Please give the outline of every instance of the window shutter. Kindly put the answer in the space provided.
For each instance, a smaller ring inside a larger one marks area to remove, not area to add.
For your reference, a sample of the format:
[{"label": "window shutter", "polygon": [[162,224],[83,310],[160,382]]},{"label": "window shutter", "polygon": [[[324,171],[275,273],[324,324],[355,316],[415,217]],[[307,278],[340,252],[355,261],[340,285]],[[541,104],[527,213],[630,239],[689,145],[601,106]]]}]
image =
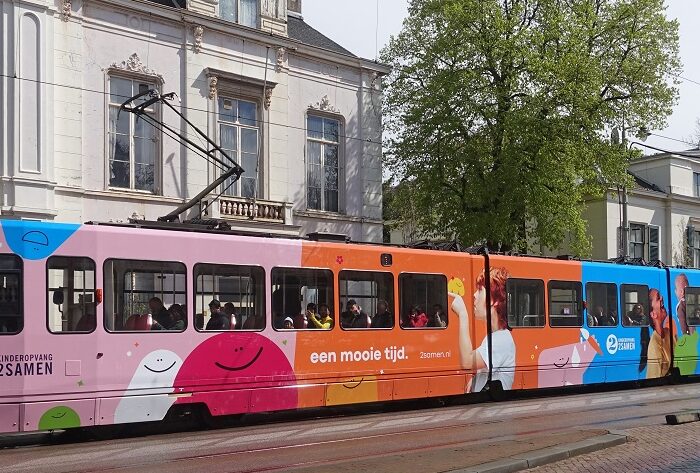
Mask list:
[{"label": "window shutter", "polygon": [[660,230],[659,227],[649,227],[649,248],[648,253],[650,261],[660,260],[659,241],[659,234]]}]

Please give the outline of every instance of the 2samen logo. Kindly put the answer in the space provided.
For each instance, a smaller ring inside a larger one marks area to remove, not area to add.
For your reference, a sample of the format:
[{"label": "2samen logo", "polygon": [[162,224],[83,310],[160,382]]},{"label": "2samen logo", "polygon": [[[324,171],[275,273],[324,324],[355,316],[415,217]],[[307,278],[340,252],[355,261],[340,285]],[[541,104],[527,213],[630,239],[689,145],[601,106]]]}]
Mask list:
[{"label": "2samen logo", "polygon": [[636,340],[633,338],[619,338],[613,334],[611,334],[607,337],[606,346],[607,350],[609,354],[613,355],[619,351],[634,351],[636,347]]},{"label": "2samen logo", "polygon": [[8,355],[0,355],[0,377],[7,377],[36,376],[51,375],[53,371],[53,354],[10,354]]}]

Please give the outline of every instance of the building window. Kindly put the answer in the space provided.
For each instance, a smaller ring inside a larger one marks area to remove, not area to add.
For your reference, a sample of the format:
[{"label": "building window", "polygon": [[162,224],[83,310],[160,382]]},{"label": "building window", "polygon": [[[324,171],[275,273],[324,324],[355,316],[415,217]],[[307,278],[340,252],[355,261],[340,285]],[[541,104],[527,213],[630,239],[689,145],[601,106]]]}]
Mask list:
[{"label": "building window", "polygon": [[695,173],[693,174],[694,178],[694,196],[696,197],[700,197],[700,173]]},{"label": "building window", "polygon": [[649,261],[660,260],[660,227],[636,223],[631,223],[629,233],[629,256],[632,258],[640,258]]},{"label": "building window", "polygon": [[49,258],[47,264],[48,295],[47,322],[49,330],[53,333],[61,333],[92,332],[96,327],[95,272],[95,262],[89,258],[56,256]]},{"label": "building window", "polygon": [[307,120],[307,208],[332,212],[339,212],[339,175],[340,171],[339,160],[339,141],[340,121],[333,119],[310,115]]},{"label": "building window", "polygon": [[648,229],[649,238],[648,251],[648,257],[649,261],[653,261],[660,260],[659,241],[659,227],[653,226],[649,226]]},{"label": "building window", "polygon": [[645,254],[644,256],[646,226],[639,224],[630,224],[629,243],[629,256],[632,258],[644,258]]},{"label": "building window", "polygon": [[694,227],[690,227],[688,233],[688,241],[689,257],[691,265],[696,268],[700,268],[700,231],[696,231]]},{"label": "building window", "polygon": [[225,20],[238,23],[253,28],[257,28],[258,24],[258,0],[220,0],[220,17]]},{"label": "building window", "polygon": [[227,180],[222,186],[222,191],[225,195],[252,198],[257,196],[257,180],[259,157],[259,135],[258,108],[256,103],[233,98],[219,97],[218,102],[218,123],[220,147],[236,162],[245,170],[238,181],[234,183],[232,179]]},{"label": "building window", "polygon": [[[156,193],[156,180],[157,160],[159,149],[159,135],[155,127],[142,118],[138,118],[135,114],[124,112],[119,113],[120,107],[126,100],[140,93],[156,88],[155,84],[142,81],[112,76],[109,80],[109,128],[108,137],[109,159],[109,186],[115,188],[140,190]],[[156,105],[146,109],[146,114],[152,117],[157,117],[159,111]]]}]

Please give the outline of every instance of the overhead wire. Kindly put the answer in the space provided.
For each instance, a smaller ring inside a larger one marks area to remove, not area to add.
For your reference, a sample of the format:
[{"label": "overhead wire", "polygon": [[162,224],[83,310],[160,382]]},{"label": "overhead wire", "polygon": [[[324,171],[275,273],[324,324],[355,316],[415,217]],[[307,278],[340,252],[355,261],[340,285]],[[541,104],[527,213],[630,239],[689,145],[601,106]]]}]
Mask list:
[{"label": "overhead wire", "polygon": [[[17,80],[21,80],[50,86],[64,88],[106,96],[111,95],[115,97],[123,98],[125,101],[131,98],[131,96],[124,96],[120,94],[112,94],[107,91],[103,91],[65,84],[61,84],[42,80],[25,78],[9,74],[0,74],[0,77]],[[285,128],[306,132],[306,127],[297,126],[273,122],[262,119],[249,119],[261,125],[265,124]],[[180,107],[184,110],[203,113],[216,116],[216,112],[210,110],[193,107]],[[338,136],[345,139],[366,142],[373,142],[371,138],[360,138],[353,136],[339,134]]]}]

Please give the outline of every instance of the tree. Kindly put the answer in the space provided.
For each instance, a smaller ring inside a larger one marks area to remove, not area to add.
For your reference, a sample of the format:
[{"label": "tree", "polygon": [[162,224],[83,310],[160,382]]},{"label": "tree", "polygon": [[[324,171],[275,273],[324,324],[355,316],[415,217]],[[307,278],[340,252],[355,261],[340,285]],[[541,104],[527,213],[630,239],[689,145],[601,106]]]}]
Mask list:
[{"label": "tree", "polygon": [[412,0],[403,29],[382,52],[382,60],[394,66],[385,91],[384,110],[388,137],[386,163],[392,178],[410,192],[410,199],[394,199],[394,205],[409,204],[417,216],[417,226],[427,234],[455,234],[463,244],[486,242],[492,247],[525,249],[528,240],[554,249],[569,234],[578,253],[586,253],[590,245],[582,212],[585,195],[602,195],[609,187],[627,182],[626,167],[632,155],[623,145],[610,143],[611,126],[661,128],[679,94],[672,74],[680,74],[677,22],[666,19],[663,0]]}]

